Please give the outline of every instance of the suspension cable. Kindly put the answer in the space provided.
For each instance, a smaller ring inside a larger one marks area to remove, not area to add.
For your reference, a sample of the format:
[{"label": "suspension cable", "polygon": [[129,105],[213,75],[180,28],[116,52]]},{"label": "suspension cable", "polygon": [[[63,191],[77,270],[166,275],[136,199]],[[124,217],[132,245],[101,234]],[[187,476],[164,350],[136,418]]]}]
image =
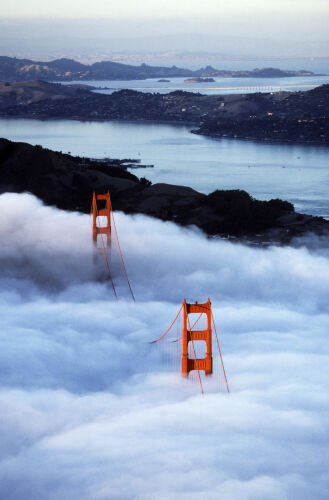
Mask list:
[{"label": "suspension cable", "polygon": [[177,319],[183,307],[183,303],[182,305],[173,321],[172,322],[167,330],[157,339],[151,342],[148,342],[151,344],[155,343],[159,341],[167,335],[167,334],[170,330]]},{"label": "suspension cable", "polygon": [[125,265],[121,249],[120,245],[117,231],[114,217],[113,212],[111,209],[112,221],[113,219],[113,224],[115,231],[117,241],[120,255],[121,259],[122,265],[125,275],[130,291],[133,301],[136,302],[135,296],[134,296],[130,282],[128,276]]},{"label": "suspension cable", "polygon": [[[108,259],[104,242],[103,235],[104,234],[100,233],[101,237],[102,244],[102,248],[104,255],[109,275],[110,280],[115,297],[118,299],[111,271]],[[96,206],[96,216],[98,219],[98,223],[100,227],[100,221],[98,209]]]},{"label": "suspension cable", "polygon": [[221,363],[222,369],[223,371],[226,384],[227,392],[230,393],[228,384],[225,370],[222,357],[220,348],[219,343],[218,337],[216,329],[213,314],[211,310],[211,313],[212,321],[216,338],[217,345]]},{"label": "suspension cable", "polygon": [[[193,329],[196,324],[197,324],[203,313],[200,313],[199,317],[197,319],[192,326],[191,329]],[[182,336],[178,338],[170,342],[174,343],[180,341],[182,338]]]}]

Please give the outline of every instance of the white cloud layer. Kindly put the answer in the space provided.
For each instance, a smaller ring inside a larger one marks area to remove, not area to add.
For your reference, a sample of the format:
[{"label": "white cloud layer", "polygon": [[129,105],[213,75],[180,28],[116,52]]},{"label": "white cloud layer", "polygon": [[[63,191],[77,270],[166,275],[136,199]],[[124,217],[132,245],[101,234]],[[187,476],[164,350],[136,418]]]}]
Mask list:
[{"label": "white cloud layer", "polygon": [[[44,206],[31,195],[4,194],[0,198],[1,271],[0,284],[0,497],[7,500],[210,499],[278,499],[327,499],[329,485],[328,390],[329,262],[327,249],[310,251],[303,247],[259,249],[205,238],[201,233],[140,216],[116,215],[120,239],[137,302],[133,303],[114,254],[114,277],[120,300],[115,302],[109,283],[96,280],[106,272],[101,259],[95,266],[92,258],[90,221],[88,216],[63,212]],[[161,351],[147,344],[165,330],[175,315],[184,297],[191,301],[205,300],[210,296],[231,389],[230,395],[218,393],[215,382],[209,382],[205,396],[200,397],[198,386],[180,378],[179,369],[170,369],[162,362]]]}]

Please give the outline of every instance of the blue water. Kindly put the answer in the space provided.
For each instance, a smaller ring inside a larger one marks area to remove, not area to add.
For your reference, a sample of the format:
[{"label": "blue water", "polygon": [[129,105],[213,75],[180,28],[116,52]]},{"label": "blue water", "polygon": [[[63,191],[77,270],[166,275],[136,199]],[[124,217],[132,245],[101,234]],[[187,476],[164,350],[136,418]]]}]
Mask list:
[{"label": "blue water", "polygon": [[46,121],[23,119],[0,119],[0,136],[17,141],[22,141],[77,155],[99,158],[108,156],[114,158],[138,158],[145,164],[153,164],[154,168],[140,169],[132,171],[139,176],[145,176],[153,182],[162,182],[189,186],[205,193],[218,189],[244,189],[257,198],[265,200],[278,197],[293,202],[297,211],[329,218],[329,148],[321,146],[308,146],[285,144],[275,144],[229,139],[215,139],[193,135],[188,126],[149,123],[119,122],[82,122],[66,120]]},{"label": "blue water", "polygon": [[205,82],[199,83],[193,83],[185,82],[186,78],[170,78],[168,82],[160,82],[156,79],[123,81],[103,80],[99,80],[64,82],[60,82],[65,84],[80,83],[86,84],[101,88],[97,92],[108,94],[113,93],[114,91],[127,88],[144,92],[159,93],[167,93],[177,90],[181,90],[193,92],[199,92],[203,94],[232,94],[243,93],[266,92],[277,92],[281,90],[289,91],[308,90],[320,85],[329,83],[329,76],[312,76],[308,77],[263,78],[214,78],[215,82],[209,83]]}]

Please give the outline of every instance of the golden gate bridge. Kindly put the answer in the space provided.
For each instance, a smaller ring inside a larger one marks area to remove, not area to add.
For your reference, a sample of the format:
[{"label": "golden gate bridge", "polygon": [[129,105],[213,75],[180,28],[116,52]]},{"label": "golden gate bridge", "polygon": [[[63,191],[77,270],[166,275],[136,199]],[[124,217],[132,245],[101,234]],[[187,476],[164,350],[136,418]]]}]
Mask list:
[{"label": "golden gate bridge", "polygon": [[[210,298],[204,303],[188,303],[185,298],[172,323],[163,334],[149,343],[161,351],[161,357],[165,364],[178,368],[179,364],[182,376],[199,382],[202,395],[204,391],[204,387],[208,377],[212,375],[218,383],[218,391],[230,393],[218,338]],[[110,193],[99,194],[93,193],[90,215],[92,216],[92,237],[94,249],[103,252],[108,276],[115,298],[118,300],[118,296],[111,267],[111,250],[113,235],[119,251],[120,260],[132,299],[136,300],[131,286],[120,245],[111,202]]]}]

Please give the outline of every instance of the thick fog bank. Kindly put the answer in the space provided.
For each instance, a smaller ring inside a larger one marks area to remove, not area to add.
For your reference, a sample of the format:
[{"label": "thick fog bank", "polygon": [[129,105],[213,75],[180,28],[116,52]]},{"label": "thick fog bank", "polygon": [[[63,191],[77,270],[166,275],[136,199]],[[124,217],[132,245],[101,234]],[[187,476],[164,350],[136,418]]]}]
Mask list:
[{"label": "thick fog bank", "polygon": [[[328,462],[329,355],[328,340],[329,314],[329,256],[324,242],[310,251],[303,247],[258,249],[205,238],[201,233],[141,216],[116,215],[116,222],[128,272],[137,301],[131,300],[115,247],[112,256],[113,276],[119,299],[115,301],[110,284],[102,279],[106,277],[106,268],[101,256],[93,262],[90,217],[45,207],[31,195],[0,195],[0,323],[0,497],[7,500],[182,499],[327,499],[329,485]],[[183,299],[205,301],[210,296],[231,390],[229,395],[218,393],[215,381],[209,381],[204,397],[196,384],[181,378],[178,367],[170,369],[163,361],[160,351],[147,343],[164,333],[177,312]]]}]

